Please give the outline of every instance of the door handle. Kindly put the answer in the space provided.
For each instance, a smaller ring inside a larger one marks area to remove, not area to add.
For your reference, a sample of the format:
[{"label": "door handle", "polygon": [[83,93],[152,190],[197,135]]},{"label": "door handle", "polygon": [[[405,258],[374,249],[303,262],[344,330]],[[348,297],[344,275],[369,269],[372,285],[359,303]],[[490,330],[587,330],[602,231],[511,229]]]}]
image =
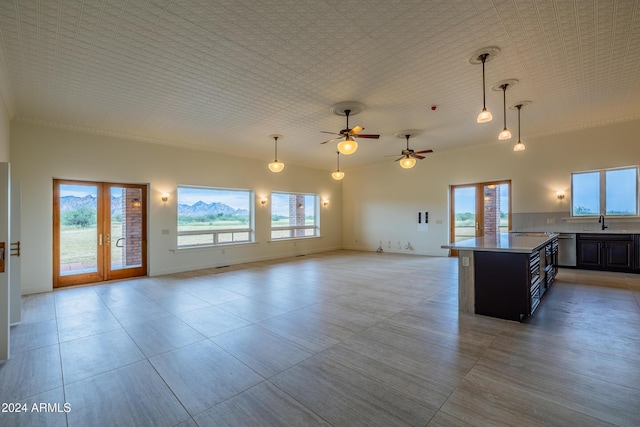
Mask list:
[{"label": "door handle", "polygon": [[111,241],[110,236],[111,235],[107,234],[106,239],[106,244],[109,245],[110,245]]},{"label": "door handle", "polygon": [[127,238],[120,238],[118,239],[117,240],[115,246],[118,247],[122,248],[123,246],[120,242],[125,240]]},{"label": "door handle", "polygon": [[103,238],[102,234],[99,234],[99,245],[103,245]]}]

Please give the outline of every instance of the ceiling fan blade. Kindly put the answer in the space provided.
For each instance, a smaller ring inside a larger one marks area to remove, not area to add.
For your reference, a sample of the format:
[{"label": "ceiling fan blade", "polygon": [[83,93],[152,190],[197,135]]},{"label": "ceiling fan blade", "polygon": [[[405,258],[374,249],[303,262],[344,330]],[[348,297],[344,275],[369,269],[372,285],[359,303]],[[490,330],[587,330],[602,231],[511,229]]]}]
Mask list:
[{"label": "ceiling fan blade", "polygon": [[399,157],[399,158],[395,160],[395,162],[399,161],[404,158],[406,157],[404,156],[403,156]]},{"label": "ceiling fan blade", "polygon": [[325,144],[330,142],[334,142],[342,139],[343,137],[341,136],[337,138],[333,138],[326,141],[319,143],[321,144]]},{"label": "ceiling fan blade", "polygon": [[425,150],[414,152],[417,154],[427,153],[431,153],[434,151],[430,149],[427,150]]},{"label": "ceiling fan blade", "polygon": [[381,136],[380,135],[372,134],[360,134],[356,135],[353,135],[359,138],[364,138],[377,139]]},{"label": "ceiling fan blade", "polygon": [[325,131],[321,131],[319,132],[324,133],[336,135],[341,135],[340,133]]},{"label": "ceiling fan blade", "polygon": [[354,128],[349,131],[350,136],[351,135],[355,135],[365,129],[364,128],[360,126],[355,126]]},{"label": "ceiling fan blade", "polygon": [[416,154],[417,153],[413,153],[411,156],[417,159],[423,159],[426,157]]}]

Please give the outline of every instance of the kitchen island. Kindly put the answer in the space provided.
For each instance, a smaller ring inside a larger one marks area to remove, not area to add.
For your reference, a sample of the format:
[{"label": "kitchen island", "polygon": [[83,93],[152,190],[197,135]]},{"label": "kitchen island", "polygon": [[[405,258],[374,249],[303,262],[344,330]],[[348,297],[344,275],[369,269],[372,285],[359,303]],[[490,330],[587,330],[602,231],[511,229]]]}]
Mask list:
[{"label": "kitchen island", "polygon": [[504,233],[465,240],[442,246],[442,248],[458,250],[459,279],[459,311],[484,315],[511,320],[520,321],[533,314],[540,303],[542,297],[552,284],[557,272],[557,253],[558,243],[557,234],[521,235]]}]

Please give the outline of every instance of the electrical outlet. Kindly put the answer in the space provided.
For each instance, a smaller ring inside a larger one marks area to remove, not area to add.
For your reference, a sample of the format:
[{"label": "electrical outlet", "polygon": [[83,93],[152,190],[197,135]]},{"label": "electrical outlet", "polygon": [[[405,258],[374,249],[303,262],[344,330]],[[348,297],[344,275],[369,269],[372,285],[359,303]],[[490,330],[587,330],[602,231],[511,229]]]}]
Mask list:
[{"label": "electrical outlet", "polygon": [[462,257],[462,266],[465,267],[469,267],[469,257]]},{"label": "electrical outlet", "polygon": [[547,218],[546,221],[547,224],[556,224],[556,219],[554,218]]}]

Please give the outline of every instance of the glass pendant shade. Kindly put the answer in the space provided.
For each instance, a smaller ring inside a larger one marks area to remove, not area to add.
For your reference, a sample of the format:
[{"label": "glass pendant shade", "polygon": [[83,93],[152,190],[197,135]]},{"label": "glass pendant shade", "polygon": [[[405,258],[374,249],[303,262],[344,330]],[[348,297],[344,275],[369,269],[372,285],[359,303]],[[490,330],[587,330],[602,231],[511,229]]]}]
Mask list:
[{"label": "glass pendant shade", "polygon": [[401,167],[405,169],[409,169],[414,167],[416,163],[416,159],[412,157],[406,157],[402,159],[399,161]]},{"label": "glass pendant shade", "polygon": [[512,138],[512,135],[510,131],[505,127],[500,133],[499,136],[499,140],[508,140]]},{"label": "glass pendant shade", "polygon": [[344,155],[350,155],[356,152],[358,148],[358,143],[350,137],[346,137],[346,138],[343,142],[338,143],[337,148],[340,153]]},{"label": "glass pendant shade", "polygon": [[333,179],[338,181],[343,179],[345,175],[343,171],[338,170],[333,172],[332,173],[331,175]]},{"label": "glass pendant shade", "polygon": [[271,172],[277,173],[281,172],[284,168],[285,167],[284,163],[283,163],[276,160],[275,161],[268,164],[268,168],[269,168]]},{"label": "glass pendant shade", "polygon": [[275,150],[274,157],[274,161],[268,164],[268,167],[272,173],[277,173],[281,172],[284,168],[285,167],[284,163],[278,161],[277,158],[277,144],[279,136],[274,136],[274,152]]},{"label": "glass pendant shade", "polygon": [[518,151],[524,151],[525,149],[525,145],[520,141],[518,141],[514,147],[513,150],[517,152]]},{"label": "glass pendant shade", "polygon": [[481,112],[478,116],[477,119],[477,123],[486,123],[491,121],[492,119],[492,115],[484,106]]}]

